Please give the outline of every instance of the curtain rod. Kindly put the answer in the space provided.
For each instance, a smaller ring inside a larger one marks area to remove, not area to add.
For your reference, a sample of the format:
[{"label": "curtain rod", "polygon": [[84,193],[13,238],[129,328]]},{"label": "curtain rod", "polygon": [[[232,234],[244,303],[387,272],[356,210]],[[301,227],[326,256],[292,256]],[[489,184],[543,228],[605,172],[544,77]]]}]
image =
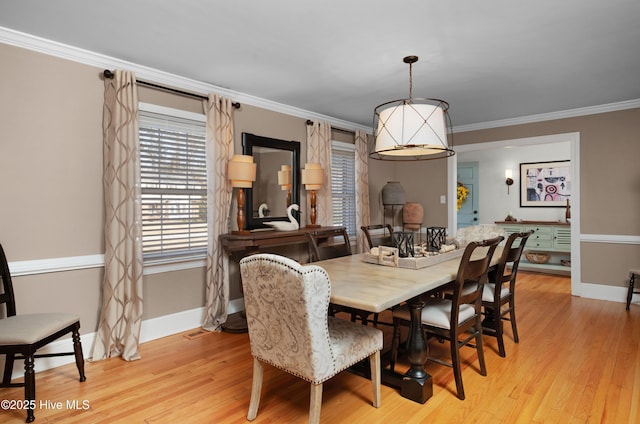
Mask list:
[{"label": "curtain rod", "polygon": [[[193,93],[188,92],[152,83],[140,80],[135,81],[137,84],[169,92],[203,100],[208,100],[208,97],[199,94]],[[114,73],[110,70],[106,69],[103,73],[103,77],[110,79],[114,78]],[[233,102],[232,105],[235,109],[239,109],[242,105],[238,102]]]},{"label": "curtain rod", "polygon": [[[331,125],[331,129],[336,131],[341,132],[348,134],[354,135],[356,131],[344,129],[332,126]],[[313,125],[314,121],[313,121],[309,119],[306,121],[306,125],[308,126]]]}]

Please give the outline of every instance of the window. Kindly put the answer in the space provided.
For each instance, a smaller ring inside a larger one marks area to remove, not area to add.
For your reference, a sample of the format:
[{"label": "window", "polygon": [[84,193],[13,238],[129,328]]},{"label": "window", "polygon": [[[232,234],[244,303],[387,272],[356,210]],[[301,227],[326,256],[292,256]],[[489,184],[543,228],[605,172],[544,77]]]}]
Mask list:
[{"label": "window", "polygon": [[331,180],[332,202],[333,226],[345,226],[350,237],[356,237],[356,201],[355,178],[355,145],[336,141],[332,141],[331,162]]},{"label": "window", "polygon": [[198,114],[140,103],[139,129],[141,171],[143,254],[145,261],[154,260],[205,256],[207,246],[207,186],[205,140],[205,116]]}]

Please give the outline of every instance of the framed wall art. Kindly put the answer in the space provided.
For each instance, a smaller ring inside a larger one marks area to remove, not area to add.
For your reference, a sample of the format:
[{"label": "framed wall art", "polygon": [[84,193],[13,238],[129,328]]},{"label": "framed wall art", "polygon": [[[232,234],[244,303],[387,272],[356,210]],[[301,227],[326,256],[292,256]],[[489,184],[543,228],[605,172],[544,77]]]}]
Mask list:
[{"label": "framed wall art", "polygon": [[571,164],[569,160],[557,161],[526,163],[520,163],[520,207],[566,207],[567,201],[571,195]]}]

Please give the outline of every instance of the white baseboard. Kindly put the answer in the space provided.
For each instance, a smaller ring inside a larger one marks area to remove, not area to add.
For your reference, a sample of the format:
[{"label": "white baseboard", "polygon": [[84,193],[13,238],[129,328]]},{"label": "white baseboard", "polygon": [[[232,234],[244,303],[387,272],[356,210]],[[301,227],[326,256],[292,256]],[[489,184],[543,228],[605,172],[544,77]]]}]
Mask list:
[{"label": "white baseboard", "polygon": [[[628,287],[611,286],[586,283],[580,283],[580,297],[592,299],[609,301],[626,303]],[[637,302],[640,297],[636,296],[633,300]]]},{"label": "white baseboard", "polygon": [[[142,321],[140,342],[143,343],[189,330],[201,326],[204,311],[203,307]],[[75,362],[74,356],[40,358],[35,360],[35,370],[38,372]],[[72,352],[74,346],[70,337],[65,339],[57,340],[37,351],[39,353]],[[89,357],[95,338],[95,332],[80,335],[85,359]],[[243,298],[230,301],[228,309],[229,314],[244,310]],[[24,374],[24,361],[15,361],[12,378],[21,378]],[[4,357],[0,359],[2,370],[4,366]]]}]

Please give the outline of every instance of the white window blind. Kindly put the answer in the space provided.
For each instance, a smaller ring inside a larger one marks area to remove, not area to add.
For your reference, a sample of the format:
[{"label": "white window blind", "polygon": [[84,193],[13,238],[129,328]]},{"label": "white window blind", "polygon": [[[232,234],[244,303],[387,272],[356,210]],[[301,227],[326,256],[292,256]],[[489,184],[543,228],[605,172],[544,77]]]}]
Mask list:
[{"label": "white window blind", "polygon": [[207,220],[205,132],[205,116],[165,108],[149,107],[143,108],[142,103],[139,118],[143,236],[143,254],[145,260],[168,259],[189,256],[201,256],[206,254],[207,240]]},{"label": "white window blind", "polygon": [[336,141],[332,141],[331,166],[331,181],[332,203],[333,225],[346,227],[349,235],[352,238],[356,236],[356,201],[355,178],[355,145]]}]

